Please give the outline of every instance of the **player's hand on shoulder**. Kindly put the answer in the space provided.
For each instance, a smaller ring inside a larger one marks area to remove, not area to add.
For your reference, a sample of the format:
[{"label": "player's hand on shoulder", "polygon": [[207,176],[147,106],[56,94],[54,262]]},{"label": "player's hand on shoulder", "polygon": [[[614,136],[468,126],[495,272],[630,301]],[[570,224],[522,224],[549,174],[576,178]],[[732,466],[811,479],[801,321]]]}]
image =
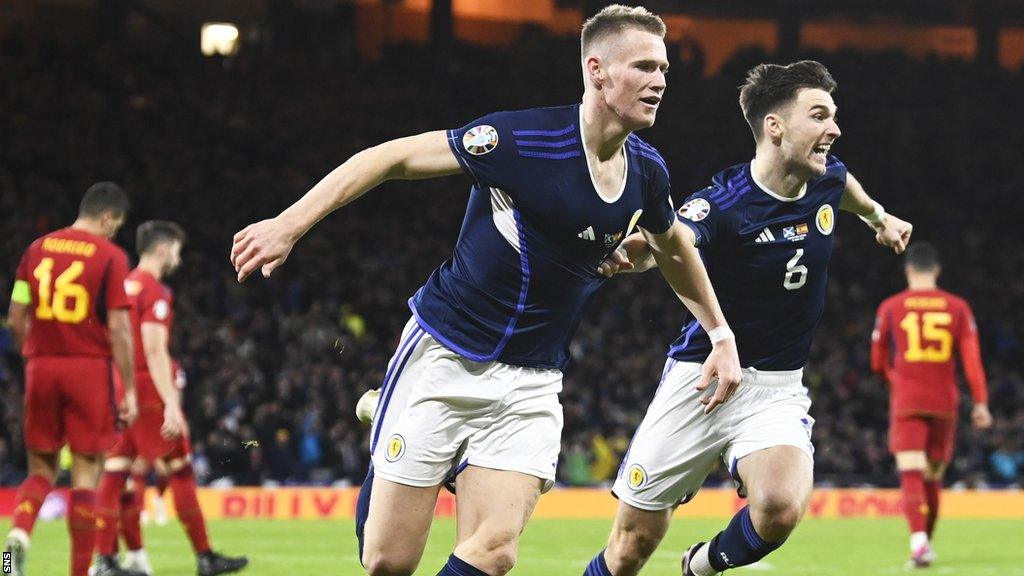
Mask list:
[{"label": "player's hand on shoulder", "polygon": [[891,214],[887,214],[883,224],[875,228],[876,234],[876,241],[881,245],[893,248],[896,254],[901,254],[906,248],[909,243],[913,228],[912,224],[897,217]]},{"label": "player's hand on shoulder", "polygon": [[703,365],[701,379],[697,386],[698,390],[702,391],[715,384],[714,392],[702,398],[701,402],[705,407],[704,414],[709,414],[719,405],[728,401],[742,382],[742,370],[739,362],[735,339],[731,338],[715,343],[711,352]]},{"label": "player's hand on shoulder", "polygon": [[138,406],[136,393],[125,391],[124,396],[119,406],[118,414],[118,418],[125,426],[129,426],[134,423],[138,416]]},{"label": "player's hand on shoulder", "polygon": [[163,422],[161,426],[161,436],[169,441],[186,435],[188,431],[188,425],[180,406],[167,404],[164,409]]},{"label": "player's hand on shoulder", "polygon": [[971,416],[974,427],[981,429],[985,429],[990,428],[993,424],[993,418],[988,408],[987,404],[981,403],[973,405]]},{"label": "player's hand on shoulder", "polygon": [[237,281],[242,282],[251,274],[259,268],[264,278],[269,277],[274,270],[284,263],[297,239],[279,218],[273,218],[251,224],[234,235],[231,253],[231,261],[237,274]]},{"label": "player's hand on shoulder", "polygon": [[598,273],[610,278],[617,273],[630,271],[634,269],[634,265],[629,259],[624,248],[620,246],[609,255],[597,268]]}]

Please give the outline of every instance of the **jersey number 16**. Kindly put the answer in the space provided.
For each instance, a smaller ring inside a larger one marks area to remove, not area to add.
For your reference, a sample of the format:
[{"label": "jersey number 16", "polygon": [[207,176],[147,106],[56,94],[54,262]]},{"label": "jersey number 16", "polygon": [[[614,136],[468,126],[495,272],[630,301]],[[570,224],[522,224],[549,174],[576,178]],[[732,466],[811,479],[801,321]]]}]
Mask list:
[{"label": "jersey number 16", "polygon": [[89,314],[89,296],[86,287],[75,282],[84,271],[84,262],[75,260],[53,280],[54,259],[46,257],[42,259],[33,272],[34,277],[38,280],[38,305],[36,309],[36,317],[41,320],[55,320],[59,322],[76,324],[82,322]]}]

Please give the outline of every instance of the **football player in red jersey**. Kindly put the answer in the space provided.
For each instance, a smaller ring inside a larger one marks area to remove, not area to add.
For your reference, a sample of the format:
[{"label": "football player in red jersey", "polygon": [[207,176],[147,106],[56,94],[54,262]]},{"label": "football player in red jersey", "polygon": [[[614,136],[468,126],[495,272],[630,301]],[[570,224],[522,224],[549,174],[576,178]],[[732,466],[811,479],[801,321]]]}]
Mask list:
[{"label": "football player in red jersey", "polygon": [[[95,576],[111,576],[126,573],[152,573],[142,547],[141,534],[138,529],[138,497],[127,509],[131,514],[121,515],[122,496],[134,458],[139,458],[149,462],[160,460],[167,471],[177,513],[197,555],[197,571],[200,576],[211,576],[240,570],[248,564],[247,558],[229,558],[213,552],[208,541],[205,523],[198,501],[188,439],[188,427],[182,411],[178,371],[168,349],[173,321],[173,294],[161,280],[175,270],[181,262],[180,252],[186,236],[182,228],[174,222],[154,220],[141,224],[137,231],[136,247],[140,258],[138,266],[128,274],[124,287],[131,304],[135,352],[135,368],[138,380],[139,417],[109,454],[99,492],[99,533],[96,544],[98,555]],[[118,518],[126,522],[126,532],[137,536],[134,542],[129,538],[128,558],[131,570],[122,570],[116,561]],[[145,487],[144,475],[137,475],[134,484],[139,496]]]},{"label": "football player in red jersey", "polygon": [[938,515],[942,476],[953,455],[959,397],[953,349],[957,347],[973,400],[972,421],[975,427],[984,429],[992,426],[992,417],[988,409],[986,379],[981,360],[977,329],[971,308],[962,298],[938,288],[937,279],[941,271],[937,250],[929,243],[919,242],[907,249],[905,264],[908,289],[885,300],[878,309],[872,340],[871,368],[889,382],[891,396],[889,445],[900,474],[905,514],[910,526],[911,563],[918,567],[928,566],[936,559],[930,541]]},{"label": "football player in red jersey", "polygon": [[[81,202],[78,217],[72,225],[35,240],[24,253],[17,270],[8,317],[13,336],[25,357],[25,441],[28,454],[28,476],[18,489],[12,525],[5,547],[12,560],[13,574],[24,575],[26,555],[34,522],[57,473],[60,449],[67,443],[73,455],[68,521],[71,544],[71,576],[85,576],[94,546],[96,513],[95,491],[105,453],[117,441],[117,419],[130,424],[137,414],[132,357],[133,353],[128,300],[122,285],[129,269],[126,253],[111,241],[124,222],[130,204],[126,193],[115,183],[101,181],[88,189]],[[116,408],[111,357],[121,375],[125,391],[120,407]]]}]

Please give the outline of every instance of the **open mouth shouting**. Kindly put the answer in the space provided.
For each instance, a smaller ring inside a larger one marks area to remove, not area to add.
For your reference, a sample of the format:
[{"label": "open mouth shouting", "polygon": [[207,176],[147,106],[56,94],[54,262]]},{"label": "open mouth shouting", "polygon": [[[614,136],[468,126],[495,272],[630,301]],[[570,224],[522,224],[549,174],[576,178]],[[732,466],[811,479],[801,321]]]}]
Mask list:
[{"label": "open mouth shouting", "polygon": [[831,142],[826,143],[822,143],[817,145],[812,148],[812,153],[811,155],[813,159],[821,162],[822,163],[826,163],[826,158],[831,146]]}]

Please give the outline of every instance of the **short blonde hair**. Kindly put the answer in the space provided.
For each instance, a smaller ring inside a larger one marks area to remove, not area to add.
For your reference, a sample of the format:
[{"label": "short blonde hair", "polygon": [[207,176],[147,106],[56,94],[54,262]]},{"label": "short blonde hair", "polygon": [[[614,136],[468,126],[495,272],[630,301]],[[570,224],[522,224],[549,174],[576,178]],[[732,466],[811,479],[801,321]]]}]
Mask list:
[{"label": "short blonde hair", "polygon": [[581,35],[581,48],[582,56],[586,57],[590,49],[596,42],[630,28],[639,29],[664,38],[667,31],[665,24],[659,16],[640,6],[634,7],[615,4],[606,7],[583,23]]}]

